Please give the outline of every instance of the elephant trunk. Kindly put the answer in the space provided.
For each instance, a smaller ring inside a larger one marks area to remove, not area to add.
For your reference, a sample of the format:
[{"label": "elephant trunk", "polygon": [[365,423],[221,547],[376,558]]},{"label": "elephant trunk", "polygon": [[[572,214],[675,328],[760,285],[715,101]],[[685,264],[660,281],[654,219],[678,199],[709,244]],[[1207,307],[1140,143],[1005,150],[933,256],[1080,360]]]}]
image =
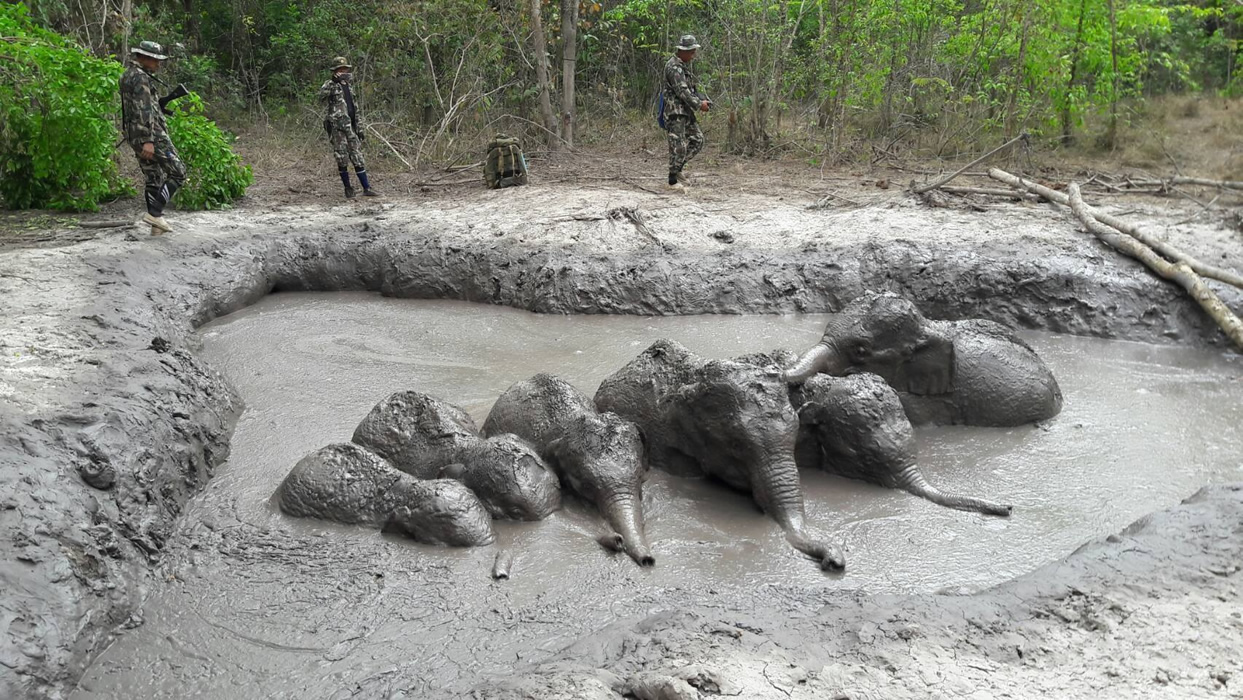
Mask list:
[{"label": "elephant trunk", "polygon": [[654,565],[655,561],[646,540],[642,509],[641,497],[630,493],[624,493],[610,498],[601,504],[601,511],[610,526],[621,538],[620,547],[638,564],[645,567]]},{"label": "elephant trunk", "polygon": [[802,384],[816,374],[832,355],[833,351],[821,341],[799,357],[795,364],[783,371],[782,380],[788,384]]},{"label": "elephant trunk", "polygon": [[756,501],[764,511],[778,523],[786,534],[787,542],[798,551],[817,561],[823,570],[840,570],[845,568],[845,559],[840,549],[834,545],[816,540],[808,535],[805,528],[805,512],[797,466],[792,456],[785,458],[780,458],[753,473],[752,491]]},{"label": "elephant trunk", "polygon": [[937,504],[955,509],[1005,517],[1011,514],[1013,506],[998,504],[972,497],[944,493],[929,483],[916,465],[911,465],[898,474],[894,482],[897,487]]},{"label": "elephant trunk", "polygon": [[837,348],[837,343],[832,337],[835,331],[831,325],[822,340],[798,358],[794,365],[782,372],[782,379],[788,384],[800,384],[806,381],[819,372],[835,376],[841,376],[847,373],[851,368],[848,358]]}]

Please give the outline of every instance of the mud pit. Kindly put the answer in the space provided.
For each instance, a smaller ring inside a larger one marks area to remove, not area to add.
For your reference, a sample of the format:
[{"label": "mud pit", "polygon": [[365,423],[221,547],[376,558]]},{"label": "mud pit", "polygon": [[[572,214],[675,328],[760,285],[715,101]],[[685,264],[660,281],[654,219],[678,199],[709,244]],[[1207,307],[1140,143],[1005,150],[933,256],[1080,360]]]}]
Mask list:
[{"label": "mud pit", "polygon": [[[985,214],[925,208],[898,194],[857,211],[806,211],[813,198],[777,198],[712,187],[677,200],[615,189],[553,186],[420,203],[241,211],[179,216],[180,233],[166,240],[125,242],[121,231],[83,242],[79,232],[47,232],[34,249],[0,239],[0,498],[0,697],[58,698],[91,692],[77,680],[106,647],[154,629],[173,630],[156,605],[219,570],[245,573],[250,582],[223,599],[202,595],[175,609],[190,631],[214,630],[201,650],[173,631],[157,641],[171,660],[165,678],[237,697],[257,694],[206,652],[230,636],[230,653],[256,646],[238,665],[281,698],[284,667],[270,661],[297,656],[309,674],[288,676],[293,688],[320,679],[310,693],[330,697],[427,697],[419,678],[455,678],[476,697],[603,698],[641,689],[643,678],[688,678],[703,691],[762,698],[817,697],[1213,697],[1238,693],[1243,632],[1237,583],[1243,547],[1243,485],[1219,485],[1016,579],[973,595],[860,593],[835,580],[736,587],[738,595],[672,586],[642,593],[636,567],[584,552],[599,577],[625,593],[615,614],[600,595],[586,616],[618,623],[547,632],[578,614],[575,602],[525,588],[503,589],[503,605],[462,607],[488,593],[485,558],[410,561],[411,544],[326,527],[324,538],[279,519],[264,534],[244,507],[212,499],[230,482],[212,480],[242,406],[234,386],[201,357],[194,327],[254,303],[272,290],[371,290],[398,297],[471,300],[558,314],[824,313],[868,288],[906,294],[932,317],[984,317],[1022,328],[1220,349],[1223,338],[1182,294],[1078,233],[1065,216],[1041,206],[997,205]],[[1237,233],[1200,224],[1178,224],[1195,213],[1142,205],[1140,212],[1186,250],[1229,266],[1239,257]],[[423,662],[386,653],[412,638],[444,653]],[[512,627],[541,640],[509,660],[501,649]],[[292,565],[312,581],[340,581],[335,590],[281,584]],[[626,206],[645,212],[646,234],[609,214]],[[1180,378],[1170,385],[1208,402],[1216,389]],[[448,634],[463,619],[497,634],[484,638]],[[256,633],[278,600],[282,635]],[[1156,467],[1181,474],[1193,461],[1181,452]],[[862,566],[862,533],[847,532],[855,570]],[[472,670],[516,665],[507,680],[472,675]],[[200,503],[218,504],[218,518],[182,514]],[[242,611],[236,627],[213,628],[194,611],[215,622]],[[143,684],[141,673],[123,671],[106,682]],[[516,584],[539,571],[524,557]],[[368,602],[345,626],[338,611]],[[1243,295],[1224,289],[1225,303],[1243,309]],[[933,508],[901,496],[902,509]],[[952,479],[953,469],[935,469],[931,478]],[[768,524],[752,540],[762,552]]]},{"label": "mud pit", "polygon": [[758,513],[749,499],[711,483],[651,473],[644,493],[649,533],[658,565],[641,571],[623,556],[610,558],[594,543],[591,513],[577,503],[539,524],[498,523],[498,532],[519,556],[513,581],[495,585],[487,576],[494,549],[454,550],[425,547],[374,532],[287,518],[268,505],[268,497],[298,458],[330,441],[346,440],[372,404],[398,389],[417,389],[460,404],[481,424],[492,403],[511,383],[539,371],[556,371],[587,392],[658,337],[672,337],[705,356],[725,357],[784,345],[801,349],[820,339],[822,316],[564,317],[460,303],[394,300],[365,295],[281,294],[203,328],[203,356],[239,386],[247,407],[232,439],[232,456],[203,494],[189,505],[175,539],[183,550],[166,583],[144,607],[146,623],[102,654],[83,679],[78,697],[232,696],[239,687],[263,697],[304,697],[323,687],[358,688],[377,681],[418,698],[435,689],[459,694],[480,676],[504,673],[521,661],[543,661],[576,638],[605,624],[685,604],[744,611],[769,594],[814,599],[830,589],[882,593],[971,592],[1022,575],[1154,509],[1173,505],[1202,484],[1243,479],[1243,361],[1220,352],[1095,340],[1035,332],[1026,336],[1055,371],[1067,394],[1064,412],[1043,426],[1012,429],[939,428],[918,431],[928,477],[955,492],[981,494],[1016,505],[1013,519],[996,519],[944,509],[910,495],[822,474],[804,473],[809,520],[847,543],[850,564],[845,576],[829,577],[791,550],[771,521]]}]

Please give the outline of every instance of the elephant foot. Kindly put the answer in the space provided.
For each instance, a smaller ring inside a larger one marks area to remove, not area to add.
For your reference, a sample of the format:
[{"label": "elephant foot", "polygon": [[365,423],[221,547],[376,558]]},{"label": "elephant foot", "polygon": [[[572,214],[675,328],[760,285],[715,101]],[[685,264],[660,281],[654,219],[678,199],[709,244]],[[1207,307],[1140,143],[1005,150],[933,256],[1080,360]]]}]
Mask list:
[{"label": "elephant foot", "polygon": [[823,571],[843,571],[846,565],[844,554],[838,546],[832,544],[809,539],[804,534],[794,531],[787,531],[787,540],[795,549],[817,562]]}]

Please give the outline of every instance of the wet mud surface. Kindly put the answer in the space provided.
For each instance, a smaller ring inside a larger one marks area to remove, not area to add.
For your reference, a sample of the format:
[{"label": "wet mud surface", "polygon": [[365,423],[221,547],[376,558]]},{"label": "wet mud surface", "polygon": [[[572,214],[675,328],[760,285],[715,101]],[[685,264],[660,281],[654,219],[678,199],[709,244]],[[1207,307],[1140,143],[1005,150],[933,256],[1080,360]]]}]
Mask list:
[{"label": "wet mud surface", "polygon": [[822,316],[564,317],[462,303],[395,300],[360,294],[278,294],[202,329],[202,356],[239,387],[247,407],[234,433],[231,456],[201,496],[192,501],[168,548],[167,581],[143,607],[144,625],[115,643],[86,673],[74,698],[231,697],[239,686],[265,697],[305,697],[324,687],[359,688],[378,680],[418,697],[432,690],[461,692],[481,675],[504,673],[520,661],[544,662],[572,640],[602,626],[681,604],[746,612],[770,594],[812,600],[830,590],[890,593],[970,592],[1000,583],[1069,553],[1085,540],[1114,532],[1150,510],[1174,505],[1201,485],[1243,478],[1243,361],[1219,352],[1031,333],[1027,336],[1067,388],[1065,411],[1042,426],[1011,429],[941,428],[918,431],[928,477],[953,491],[982,494],[1017,505],[1013,519],[999,519],[947,510],[903,493],[816,473],[804,474],[809,520],[847,545],[851,563],[845,576],[828,576],[789,548],[775,526],[746,498],[716,484],[653,473],[646,484],[645,507],[657,568],[641,571],[624,557],[610,557],[593,542],[592,513],[579,502],[541,523],[498,523],[498,532],[517,557],[512,581],[496,584],[487,576],[494,549],[453,550],[423,546],[369,531],[288,518],[272,508],[267,499],[297,458],[329,441],[345,440],[373,404],[397,389],[417,389],[459,403],[481,424],[492,402],[509,384],[539,371],[556,371],[587,392],[658,337],[671,337],[712,358],[816,342],[823,328]]},{"label": "wet mud surface", "polygon": [[[417,206],[393,203],[178,215],[178,234],[158,240],[125,241],[125,232],[106,229],[90,241],[73,232],[41,236],[38,248],[0,240],[0,637],[0,697],[65,698],[100,651],[145,627],[142,601],[166,590],[191,557],[176,548],[185,528],[197,521],[199,548],[261,579],[263,563],[284,559],[312,572],[345,568],[357,574],[344,589],[323,598],[301,586],[280,591],[303,615],[286,614],[289,634],[275,641],[240,625],[236,632],[344,664],[354,634],[370,643],[384,638],[344,629],[325,653],[320,641],[301,643],[306,618],[330,628],[339,618],[324,611],[346,599],[372,596],[387,601],[353,627],[435,638],[446,601],[399,597],[380,584],[389,577],[457,581],[461,564],[413,567],[397,556],[358,562],[355,550],[333,552],[349,535],[328,536],[318,548],[275,534],[254,547],[206,548],[205,542],[236,542],[223,525],[182,516],[185,505],[208,485],[228,454],[230,433],[244,406],[236,387],[200,356],[194,328],[277,291],[377,291],[389,296],[477,301],[543,312],[596,314],[809,313],[831,311],[866,288],[904,293],[932,317],[983,317],[1027,329],[1220,349],[1223,338],[1182,294],[1078,232],[1065,215],[1040,206],[1001,205],[985,213],[928,209],[900,196],[852,211],[808,211],[808,200],[699,188],[683,199],[604,188],[533,187]],[[1143,632],[1164,631],[1164,642],[1212,625],[1220,634],[1194,644],[1196,677],[1163,676],[1180,690],[1201,689],[1224,644],[1241,644],[1229,610],[1237,610],[1234,573],[1195,574],[1239,558],[1239,491],[1223,487],[1150,520],[1132,540],[1102,544],[1062,561],[1082,576],[1079,589],[1109,593],[1126,580],[1124,607],[1139,593],[1170,601],[1171,610],[1138,603],[1117,639],[1061,637],[1066,661],[1083,665],[1100,644],[1150,670],[1154,652],[1136,652]],[[639,625],[632,617],[573,646],[575,671],[554,666],[522,667],[537,697],[585,697],[609,673],[627,677],[714,656],[700,628],[726,622],[701,591],[672,591],[644,602],[648,610],[685,610]],[[771,628],[758,638],[729,635],[740,678],[761,679],[748,697],[786,697],[792,686],[773,674],[789,649],[810,649],[866,680],[887,666],[867,651],[835,645],[834,639],[874,639],[872,614],[892,603],[828,590],[816,600],[757,586],[743,613],[786,624],[789,645]],[[946,605],[1000,605],[997,598],[900,596],[893,603],[928,630],[925,651],[945,654],[940,666],[924,658],[909,662],[964,678],[973,673],[956,661],[969,631],[928,617],[963,618]],[[1237,234],[1178,224],[1183,212],[1147,212],[1174,243],[1227,266],[1238,257]],[[1053,574],[1038,571],[1006,587],[1020,602],[996,614],[1019,620],[1048,605]],[[392,690],[423,695],[400,680],[430,677],[386,669],[331,692],[373,697]],[[519,606],[468,610],[498,627],[550,624]],[[463,639],[430,673],[448,677],[456,659],[497,654],[487,639]],[[1043,639],[1069,623],[1053,620],[1022,631],[1028,640]],[[228,609],[266,610],[266,598],[240,593]],[[1125,548],[1141,540],[1148,566],[1120,567],[1119,558],[1142,556]],[[1047,674],[1055,689],[1084,674]],[[800,669],[830,668],[799,652]],[[1240,293],[1222,290],[1225,302],[1240,310]],[[643,212],[641,228],[624,214],[629,208]],[[911,664],[890,654],[895,674]],[[745,651],[751,639],[770,651]],[[793,612],[812,617],[801,628]],[[1164,466],[1182,470],[1181,456]]]}]

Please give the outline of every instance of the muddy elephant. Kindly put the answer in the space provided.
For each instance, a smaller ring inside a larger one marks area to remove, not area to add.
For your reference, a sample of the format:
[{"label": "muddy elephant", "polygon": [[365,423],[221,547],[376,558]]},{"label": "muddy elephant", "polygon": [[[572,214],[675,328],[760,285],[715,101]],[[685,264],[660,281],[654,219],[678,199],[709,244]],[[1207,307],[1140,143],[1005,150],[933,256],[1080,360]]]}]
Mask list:
[{"label": "muddy elephant", "polygon": [[278,488],[274,497],[281,510],[291,516],[323,519],[342,523],[364,525],[402,534],[422,543],[455,546],[478,546],[492,543],[495,539],[490,513],[472,491],[460,482],[446,479],[420,480],[398,470],[381,457],[354,443],[339,443],[322,448],[300,460]]},{"label": "muddy elephant", "polygon": [[843,569],[845,560],[839,548],[808,535],[802,490],[794,454],[800,422],[791,405],[780,370],[731,361],[706,361],[674,341],[659,340],[620,370],[604,380],[594,398],[598,411],[610,411],[640,426],[651,466],[677,474],[711,476],[738,490],[750,492],[758,506],[782,527],[790,544],[826,569]]},{"label": "muddy elephant", "polygon": [[859,374],[845,377],[813,376],[800,386],[791,387],[791,400],[799,415],[801,427],[796,455],[800,466],[819,468],[836,474],[906,491],[946,507],[1008,517],[1013,507],[973,497],[942,492],[925,479],[916,461],[917,452],[913,430],[896,392],[877,375]]},{"label": "muddy elephant", "polygon": [[867,292],[831,316],[821,341],[790,365],[784,375],[788,383],[800,384],[818,372],[838,376],[868,371],[881,377],[897,391],[912,424],[964,424],[984,426],[1014,426],[1050,418],[1062,410],[1062,394],[1053,374],[1031,347],[1003,325],[984,320],[936,321],[925,318],[911,302],[896,295]]},{"label": "muddy elephant", "polygon": [[453,478],[459,480],[475,492],[495,517],[520,520],[540,520],[561,507],[561,493],[557,476],[535,450],[514,436],[497,435],[487,441],[480,436],[473,420],[462,409],[419,392],[404,391],[393,394],[376,405],[355,430],[352,441],[387,459],[394,467],[419,479]]},{"label": "muddy elephant", "polygon": [[498,398],[483,426],[482,434],[513,433],[530,443],[558,473],[563,484],[595,504],[612,530],[603,543],[612,549],[624,551],[640,566],[652,566],[655,561],[646,540],[642,504],[642,484],[647,468],[642,441],[637,426],[612,413],[599,413],[592,401],[567,382],[553,375],[542,373],[513,385]]}]

